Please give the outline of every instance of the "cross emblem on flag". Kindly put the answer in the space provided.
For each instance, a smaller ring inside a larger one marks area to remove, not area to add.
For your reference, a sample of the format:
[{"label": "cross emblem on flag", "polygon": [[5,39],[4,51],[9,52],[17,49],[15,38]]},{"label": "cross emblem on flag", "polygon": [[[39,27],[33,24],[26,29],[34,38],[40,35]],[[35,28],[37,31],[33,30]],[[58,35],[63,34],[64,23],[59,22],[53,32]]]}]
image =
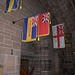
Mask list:
[{"label": "cross emblem on flag", "polygon": [[63,34],[64,36],[64,32],[63,25],[60,25],[59,28],[59,35]]},{"label": "cross emblem on flag", "polygon": [[37,18],[39,17],[35,16],[33,18],[32,27],[38,26],[37,25]]},{"label": "cross emblem on flag", "polygon": [[49,13],[45,13],[44,15],[43,13],[43,17],[42,21],[43,23],[48,22],[49,22]]},{"label": "cross emblem on flag", "polygon": [[61,48],[65,47],[64,32],[63,25],[64,24],[59,24],[61,25],[52,26],[53,32],[53,38],[54,48]]}]

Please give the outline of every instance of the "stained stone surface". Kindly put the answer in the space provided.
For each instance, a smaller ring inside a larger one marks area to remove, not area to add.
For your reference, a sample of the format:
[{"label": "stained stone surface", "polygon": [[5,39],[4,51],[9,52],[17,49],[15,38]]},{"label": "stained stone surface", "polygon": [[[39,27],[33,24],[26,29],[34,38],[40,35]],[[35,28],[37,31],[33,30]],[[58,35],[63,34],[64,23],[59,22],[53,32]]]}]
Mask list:
[{"label": "stained stone surface", "polygon": [[[34,72],[33,74],[36,75],[67,75],[65,74],[72,75],[70,74],[75,73],[75,22],[74,24],[75,18],[75,1],[73,0],[21,0],[23,1],[22,3],[23,9],[15,11],[12,11],[12,12],[5,15],[4,16],[4,12],[6,0],[0,0],[0,65],[3,66],[3,71],[5,66],[5,64],[4,66],[6,57],[4,56],[11,56],[11,50],[13,50],[13,54],[16,58],[16,66],[14,65],[16,70],[13,71],[15,72],[8,71],[2,73],[5,75],[20,75],[20,59],[29,59],[29,64],[30,68],[35,67]],[[51,14],[51,20],[50,31],[50,35],[42,37],[40,37],[40,41],[37,41],[25,43],[21,42],[21,37],[23,26],[24,25],[23,21],[21,21],[17,22],[14,26],[12,23],[12,21],[19,19],[20,19],[33,15],[40,13],[39,14],[49,11]],[[52,34],[52,26],[55,25],[60,24],[63,23],[65,24],[65,33],[72,33],[72,47],[67,47],[63,49],[53,49]],[[62,51],[64,54],[64,59],[63,61],[62,55]],[[30,69],[29,70],[30,72]]]}]

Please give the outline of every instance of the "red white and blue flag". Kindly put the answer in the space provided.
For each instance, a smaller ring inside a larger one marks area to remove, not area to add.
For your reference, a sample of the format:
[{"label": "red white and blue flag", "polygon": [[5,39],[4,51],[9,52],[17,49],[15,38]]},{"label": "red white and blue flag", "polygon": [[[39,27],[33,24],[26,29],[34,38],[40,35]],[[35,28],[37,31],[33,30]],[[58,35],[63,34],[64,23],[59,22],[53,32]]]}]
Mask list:
[{"label": "red white and blue flag", "polygon": [[38,16],[34,16],[33,18],[32,27],[33,27],[37,26],[37,22]]},{"label": "red white and blue flag", "polygon": [[49,26],[50,22],[49,24],[50,16],[50,12],[48,12],[38,15],[38,25],[37,32],[37,36],[42,36],[49,35]]},{"label": "red white and blue flag", "polygon": [[38,14],[25,18],[24,19],[24,26],[22,38],[22,42],[24,42],[35,41],[37,37],[37,23],[38,19],[37,21],[38,17]]},{"label": "red white and blue flag", "polygon": [[47,14],[43,14],[43,18],[42,21],[43,23],[48,22],[49,22],[49,13],[45,13]]},{"label": "red white and blue flag", "polygon": [[58,25],[52,26],[53,36],[53,47],[56,48],[64,48],[65,46],[64,31],[64,24],[60,24]]}]

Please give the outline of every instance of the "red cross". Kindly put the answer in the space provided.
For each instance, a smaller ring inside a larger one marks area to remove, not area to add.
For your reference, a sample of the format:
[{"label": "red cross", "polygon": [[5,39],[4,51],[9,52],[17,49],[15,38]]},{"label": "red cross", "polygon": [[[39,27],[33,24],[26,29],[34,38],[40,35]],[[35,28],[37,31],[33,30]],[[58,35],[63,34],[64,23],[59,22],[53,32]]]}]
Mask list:
[{"label": "red cross", "polygon": [[57,36],[53,36],[53,38],[57,38],[58,46],[59,49],[60,45],[60,39],[59,38],[65,35],[63,34],[59,35],[59,31],[63,32],[61,31],[64,29],[62,29],[60,24],[60,30],[58,25],[57,27]]},{"label": "red cross", "polygon": [[33,23],[34,21],[34,28],[35,26],[36,21],[37,23],[36,17],[35,15],[34,19]]},{"label": "red cross", "polygon": [[46,15],[48,14],[46,12],[44,19],[45,17],[45,21],[46,23],[46,19],[50,17]]}]

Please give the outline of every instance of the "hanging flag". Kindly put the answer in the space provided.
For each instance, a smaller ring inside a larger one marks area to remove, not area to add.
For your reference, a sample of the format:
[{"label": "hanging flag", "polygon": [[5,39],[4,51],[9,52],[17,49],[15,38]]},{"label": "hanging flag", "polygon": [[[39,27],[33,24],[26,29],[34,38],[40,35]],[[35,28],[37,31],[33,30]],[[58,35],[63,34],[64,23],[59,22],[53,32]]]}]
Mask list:
[{"label": "hanging flag", "polygon": [[64,48],[65,46],[64,31],[64,24],[60,24],[58,25],[52,26],[53,36],[53,44],[54,48]]},{"label": "hanging flag", "polygon": [[71,47],[72,45],[72,33],[66,33],[65,36],[65,46],[67,47]]},{"label": "hanging flag", "polygon": [[38,16],[38,25],[37,32],[37,36],[42,36],[49,35],[49,24],[52,23],[48,20],[50,20],[50,12],[45,12],[47,13],[44,13]]},{"label": "hanging flag", "polygon": [[36,38],[37,34],[36,36],[37,30],[37,25],[38,15],[33,15],[35,16],[28,17],[24,19],[24,27],[22,39],[22,42],[27,42],[36,40]]},{"label": "hanging flag", "polygon": [[9,13],[7,12],[11,12],[11,10],[15,10],[18,9],[19,5],[19,1],[21,0],[7,0],[6,2],[6,6],[4,14]]}]

